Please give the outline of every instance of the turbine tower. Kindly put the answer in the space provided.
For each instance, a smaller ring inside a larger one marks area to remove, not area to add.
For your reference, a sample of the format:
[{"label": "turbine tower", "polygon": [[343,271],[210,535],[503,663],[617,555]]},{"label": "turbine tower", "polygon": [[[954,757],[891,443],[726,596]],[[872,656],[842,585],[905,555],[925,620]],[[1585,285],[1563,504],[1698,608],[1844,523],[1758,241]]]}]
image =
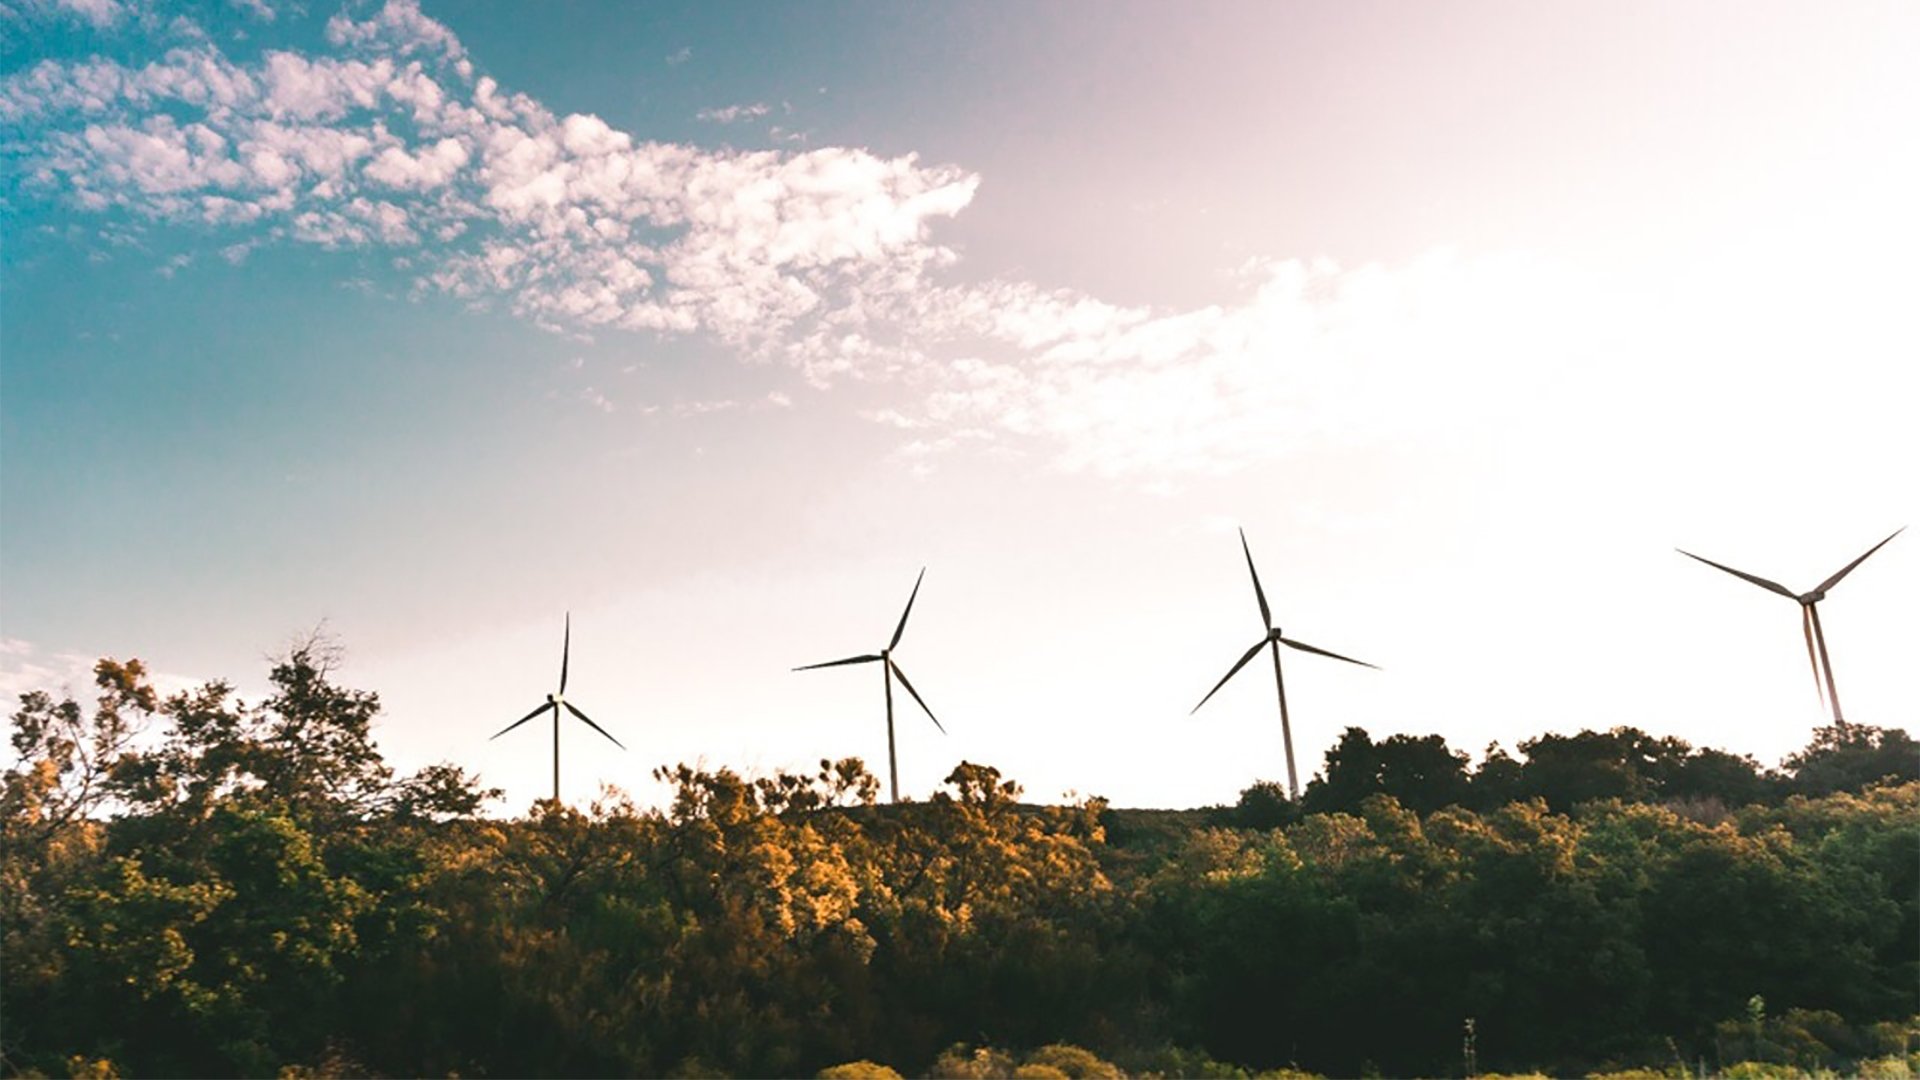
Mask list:
[{"label": "turbine tower", "polygon": [[1824,636],[1816,605],[1836,585],[1862,562],[1904,530],[1903,526],[1833,574],[1809,592],[1797,594],[1777,583],[1676,548],[1682,554],[1797,602],[1801,606],[1803,632],[1813,673],[1817,696],[1824,697],[1823,704],[1829,704],[1836,724],[1844,723]]},{"label": "turbine tower", "polygon": [[563,697],[567,682],[570,645],[570,611],[567,615],[563,641],[563,659],[558,692],[546,695],[546,701],[512,724],[489,738],[495,739],[551,710],[553,725],[553,799],[557,804],[560,799],[560,725],[562,707],[624,751],[624,745]]},{"label": "turbine tower", "polygon": [[1279,646],[1284,644],[1290,648],[1380,670],[1377,666],[1285,637],[1280,629],[1273,625],[1271,612],[1263,591],[1242,528],[1240,536],[1259,606],[1264,636],[1247,651],[1192,711],[1194,713],[1264,648],[1271,648],[1275,673],[1287,767],[1290,798],[1295,801],[1300,797]]},{"label": "turbine tower", "polygon": [[879,662],[882,666],[885,691],[891,797],[894,804],[900,803],[895,742],[893,698],[891,684],[895,676],[943,735],[945,730],[892,657],[892,652],[899,644],[925,571],[923,567],[894,633],[887,646],[876,654],[866,654],[828,662],[806,665],[791,670],[798,671],[837,666]]}]

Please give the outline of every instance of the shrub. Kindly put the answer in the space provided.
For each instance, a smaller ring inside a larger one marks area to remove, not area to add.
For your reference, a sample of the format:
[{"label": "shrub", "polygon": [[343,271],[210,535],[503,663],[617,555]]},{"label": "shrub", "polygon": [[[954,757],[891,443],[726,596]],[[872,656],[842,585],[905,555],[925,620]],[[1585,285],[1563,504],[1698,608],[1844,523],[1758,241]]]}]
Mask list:
[{"label": "shrub", "polygon": [[966,1043],[958,1043],[949,1048],[938,1057],[929,1072],[930,1076],[939,1080],[1005,1080],[1013,1076],[1014,1062],[1006,1053],[989,1047],[971,1048]]},{"label": "shrub", "polygon": [[1055,1070],[1068,1080],[1125,1080],[1125,1074],[1115,1065],[1080,1047],[1069,1044],[1052,1044],[1034,1051],[1026,1056],[1026,1064]]},{"label": "shrub", "polygon": [[816,1080],[901,1080],[901,1074],[889,1066],[863,1059],[828,1067],[819,1071],[816,1075]]}]

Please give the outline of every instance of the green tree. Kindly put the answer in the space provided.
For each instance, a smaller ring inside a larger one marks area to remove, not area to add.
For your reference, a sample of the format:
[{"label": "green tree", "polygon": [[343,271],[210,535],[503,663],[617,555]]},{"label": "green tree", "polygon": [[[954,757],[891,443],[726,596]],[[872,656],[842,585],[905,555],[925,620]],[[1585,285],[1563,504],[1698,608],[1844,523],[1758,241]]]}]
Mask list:
[{"label": "green tree", "polygon": [[1450,750],[1441,736],[1394,735],[1377,744],[1360,728],[1350,726],[1326,755],[1323,774],[1310,782],[1301,800],[1307,812],[1353,812],[1369,795],[1384,794],[1421,814],[1467,801],[1470,788],[1466,754]]},{"label": "green tree", "polygon": [[1920,745],[1906,731],[1841,721],[1818,728],[1809,744],[1784,762],[1794,790],[1802,794],[1819,795],[1840,791],[1860,791],[1873,782],[1884,780],[1899,782],[1920,780]]}]

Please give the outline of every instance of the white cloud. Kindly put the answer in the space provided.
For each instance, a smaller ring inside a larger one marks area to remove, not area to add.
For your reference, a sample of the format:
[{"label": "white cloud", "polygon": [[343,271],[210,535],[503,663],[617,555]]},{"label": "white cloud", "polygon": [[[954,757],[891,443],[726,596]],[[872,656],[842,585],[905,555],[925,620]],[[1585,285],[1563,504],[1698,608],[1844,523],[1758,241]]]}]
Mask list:
[{"label": "white cloud", "polygon": [[[748,152],[646,141],[589,115],[560,116],[476,73],[458,38],[407,0],[390,0],[368,20],[335,15],[325,29],[332,56],[265,50],[257,62],[238,63],[202,41],[143,65],[46,61],[0,81],[0,117],[19,131],[7,144],[25,189],[66,198],[77,206],[205,227],[232,262],[266,242],[406,248],[417,294],[444,293],[477,305],[500,303],[538,325],[569,333],[606,329],[709,335],[750,355],[787,362],[815,386],[849,378],[899,381],[915,398],[871,414],[876,421],[916,432],[919,460],[955,444],[1036,441],[1064,468],[1131,477],[1217,471],[1291,452],[1309,439],[1400,441],[1415,432],[1457,432],[1522,395],[1512,389],[1581,325],[1558,281],[1538,268],[1438,256],[1393,268],[1257,260],[1218,304],[1161,311],[1014,280],[945,284],[957,256],[933,234],[972,203],[981,178],[963,169],[846,147]],[[702,118],[724,123],[767,115],[760,103],[702,111]],[[675,407],[685,416],[733,405],[711,401]]]},{"label": "white cloud", "polygon": [[455,138],[448,137],[414,155],[396,146],[386,147],[365,169],[365,176],[393,188],[426,190],[443,186],[461,168],[467,164],[470,155],[465,145]]},{"label": "white cloud", "polygon": [[113,27],[125,14],[125,8],[115,0],[57,0],[57,4],[60,9],[78,16],[94,26],[103,29]]},{"label": "white cloud", "polygon": [[465,51],[455,35],[444,25],[424,15],[414,0],[389,0],[376,16],[363,22],[356,22],[344,13],[333,16],[326,26],[327,39],[334,45],[389,50],[402,56],[423,52],[436,53],[455,62],[464,59]]},{"label": "white cloud", "polygon": [[[94,666],[101,657],[82,653],[48,651],[29,641],[17,638],[0,638],[0,701],[10,715],[20,695],[35,691],[45,692],[57,698],[70,693],[79,702],[88,702],[94,694]],[[178,674],[148,671],[149,681],[163,698],[201,685],[202,680]]]},{"label": "white cloud", "polygon": [[0,638],[0,694],[10,714],[20,695],[34,691],[58,694],[68,690],[81,695],[91,683],[94,659],[71,653],[43,653],[30,642],[13,638]]},{"label": "white cloud", "polygon": [[772,109],[768,104],[755,102],[750,104],[737,104],[719,108],[709,108],[700,110],[696,115],[696,119],[703,121],[726,124],[755,119],[768,115]]},{"label": "white cloud", "polygon": [[[1490,421],[1558,403],[1547,374],[1590,359],[1598,307],[1566,272],[1514,259],[1461,260],[1441,252],[1401,267],[1340,268],[1330,263],[1270,262],[1249,267],[1239,296],[1224,304],[1168,313],[1116,307],[1082,296],[1012,283],[930,291],[917,296],[909,319],[923,355],[915,365],[925,391],[920,408],[870,413],[874,421],[925,432],[965,432],[1040,444],[1064,469],[1138,478],[1220,472],[1319,446],[1441,445],[1469,440]],[[922,437],[922,454],[946,448],[937,438]]]},{"label": "white cloud", "polygon": [[[639,141],[592,116],[558,116],[474,73],[457,38],[405,0],[392,0],[366,21],[336,15],[326,26],[338,56],[267,50],[257,63],[236,63],[206,43],[171,51],[141,68],[102,60],[65,64],[49,61],[0,82],[0,113],[24,129],[14,144],[28,187],[62,194],[83,210],[125,209],[148,218],[246,231],[238,242],[296,241],[330,247],[440,243],[417,260],[419,288],[481,301],[498,298],[540,325],[713,333],[726,342],[771,355],[792,327],[825,323],[860,324],[883,299],[921,286],[924,272],[953,258],[929,237],[932,222],[958,213],[971,200],[978,178],[959,170],[837,147],[796,154],[721,151]],[[730,116],[763,113],[765,106],[740,106]]]}]

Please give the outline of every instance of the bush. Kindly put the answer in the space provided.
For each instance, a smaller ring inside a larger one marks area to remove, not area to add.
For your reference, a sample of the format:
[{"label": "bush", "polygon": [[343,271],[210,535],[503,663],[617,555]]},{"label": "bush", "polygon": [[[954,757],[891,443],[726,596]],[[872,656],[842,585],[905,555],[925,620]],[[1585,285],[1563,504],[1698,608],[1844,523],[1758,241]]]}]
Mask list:
[{"label": "bush", "polygon": [[963,1042],[950,1047],[937,1058],[928,1075],[939,1080],[1007,1080],[1013,1076],[1014,1060],[1007,1054],[989,1047],[971,1048]]},{"label": "bush", "polygon": [[1742,1061],[1723,1069],[1719,1075],[1726,1080],[1799,1080],[1807,1075],[1803,1071],[1791,1066],[1772,1062]]},{"label": "bush", "polygon": [[1125,1074],[1115,1065],[1080,1047],[1069,1044],[1052,1044],[1034,1051],[1026,1057],[1026,1065],[1054,1070],[1068,1080],[1125,1080]]},{"label": "bush", "polygon": [[1230,1063],[1217,1061],[1203,1051],[1167,1046],[1156,1051],[1127,1059],[1131,1074],[1145,1080],[1247,1080],[1249,1075],[1246,1070]]},{"label": "bush", "polygon": [[901,1080],[901,1074],[889,1066],[863,1059],[828,1067],[819,1071],[816,1075],[816,1080]]}]

